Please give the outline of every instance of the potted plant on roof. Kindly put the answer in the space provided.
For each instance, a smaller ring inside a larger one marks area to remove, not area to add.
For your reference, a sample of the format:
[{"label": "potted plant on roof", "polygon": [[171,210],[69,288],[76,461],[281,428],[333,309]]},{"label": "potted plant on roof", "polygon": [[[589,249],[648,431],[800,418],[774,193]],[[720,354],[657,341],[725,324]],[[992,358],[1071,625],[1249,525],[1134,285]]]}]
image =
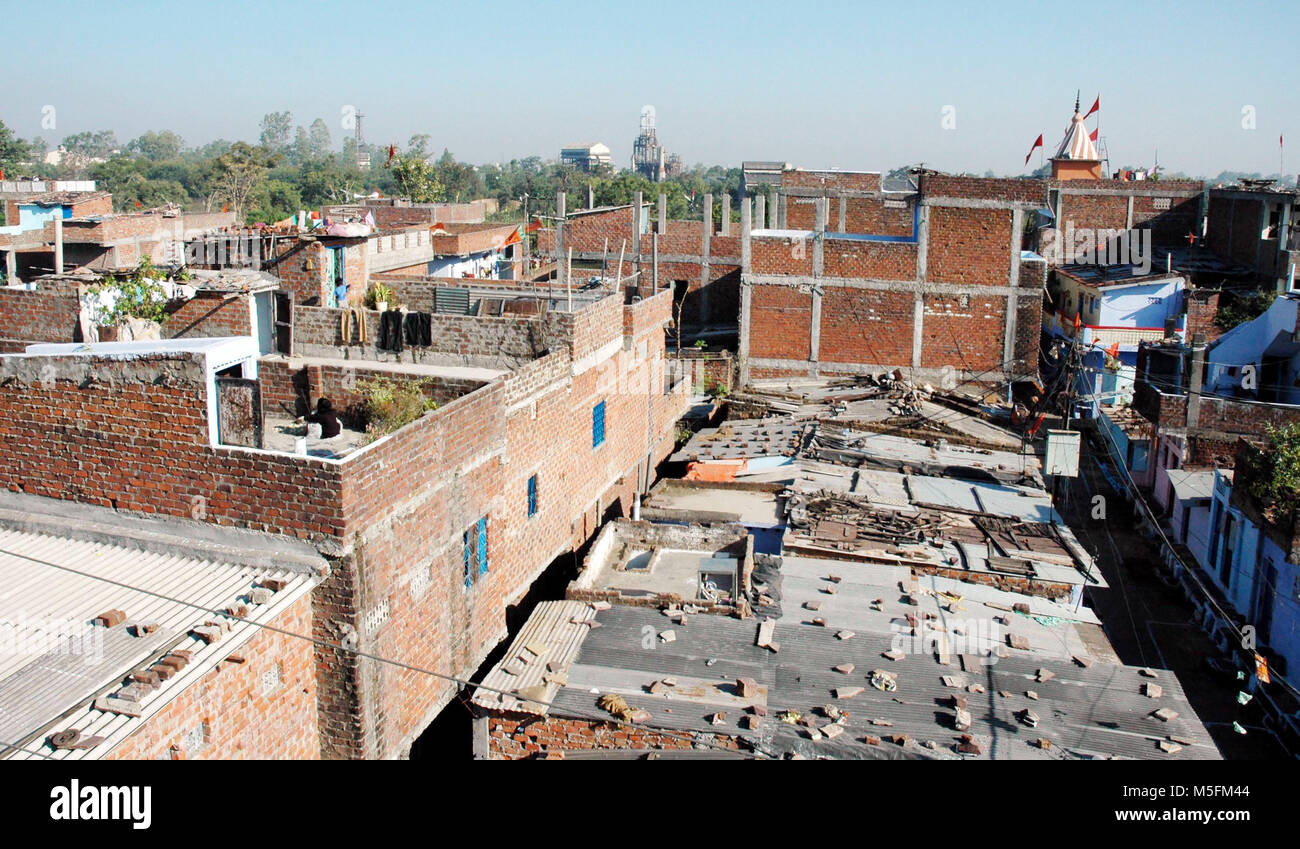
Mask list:
[{"label": "potted plant on roof", "polygon": [[389,304],[393,301],[395,293],[391,287],[379,281],[373,281],[370,286],[365,299],[367,306],[380,312],[386,312]]},{"label": "potted plant on roof", "polygon": [[136,268],[123,277],[108,273],[101,281],[86,288],[89,311],[97,326],[97,339],[102,342],[130,339],[159,338],[160,327],[167,314],[168,295],[164,283],[167,273],[153,265],[146,256]]}]

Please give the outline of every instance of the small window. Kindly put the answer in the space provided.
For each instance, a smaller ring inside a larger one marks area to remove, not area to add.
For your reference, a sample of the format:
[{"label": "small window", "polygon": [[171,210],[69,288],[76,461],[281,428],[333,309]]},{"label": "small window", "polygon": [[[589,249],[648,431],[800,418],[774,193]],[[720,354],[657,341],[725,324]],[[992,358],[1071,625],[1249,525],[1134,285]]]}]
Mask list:
[{"label": "small window", "polygon": [[463,533],[463,555],[465,575],[465,587],[470,587],[483,575],[487,574],[489,566],[487,552],[487,517],[480,519],[469,529]]},{"label": "small window", "polygon": [[527,480],[527,514],[529,518],[535,516],[538,510],[538,478],[535,473]]},{"label": "small window", "polygon": [[592,442],[593,448],[599,447],[605,440],[605,422],[606,402],[602,401],[593,407],[592,420]]}]

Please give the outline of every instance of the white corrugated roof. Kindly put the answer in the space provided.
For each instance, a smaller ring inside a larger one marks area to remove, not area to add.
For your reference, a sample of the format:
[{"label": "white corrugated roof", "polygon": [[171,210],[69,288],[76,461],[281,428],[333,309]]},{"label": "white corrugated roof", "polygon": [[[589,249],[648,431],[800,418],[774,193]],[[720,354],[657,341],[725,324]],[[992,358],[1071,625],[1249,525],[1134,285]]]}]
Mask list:
[{"label": "white corrugated roof", "polygon": [[[551,702],[568,671],[590,629],[589,625],[575,624],[573,620],[590,621],[595,619],[594,607],[584,602],[567,601],[541,602],[525,624],[503,658],[480,683],[488,689],[479,689],[473,699],[474,703],[486,708],[545,715],[549,709],[542,702]],[[537,701],[516,698],[495,691],[519,691],[529,687],[537,689],[530,693]]]},{"label": "white corrugated roof", "polygon": [[[224,563],[134,549],[108,543],[69,539],[0,528],[0,667],[0,740],[61,758],[103,755],[121,739],[110,736],[97,749],[54,752],[44,741],[50,732],[74,726],[86,737],[121,730],[124,736],[177,695],[205,667],[209,669],[255,633],[258,625],[233,620],[230,633],[210,646],[188,633],[268,577],[288,582],[266,605],[250,606],[249,619],[261,625],[313,587],[318,580],[311,573]],[[194,660],[185,670],[140,702],[147,715],[137,719],[92,709],[94,697],[118,690],[127,676],[177,647],[194,651]],[[115,609],[125,612],[127,620],[111,629],[92,624],[96,616]],[[134,636],[131,625],[158,624],[151,634]]]}]

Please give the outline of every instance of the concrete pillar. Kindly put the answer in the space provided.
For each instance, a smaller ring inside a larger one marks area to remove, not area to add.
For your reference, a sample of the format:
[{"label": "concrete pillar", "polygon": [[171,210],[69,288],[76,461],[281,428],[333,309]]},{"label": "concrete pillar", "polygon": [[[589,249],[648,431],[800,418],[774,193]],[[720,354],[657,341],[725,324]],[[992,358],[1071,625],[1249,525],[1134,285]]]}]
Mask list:
[{"label": "concrete pillar", "polygon": [[1010,264],[1008,275],[1008,292],[1006,308],[1003,362],[1004,369],[1009,373],[1013,372],[1014,365],[1018,312],[1018,294],[1020,263],[1021,237],[1024,223],[1024,210],[1017,208],[1012,211],[1012,229],[1009,248]]},{"label": "concrete pillar", "polygon": [[643,205],[643,193],[639,191],[635,193],[632,213],[633,217],[632,242],[631,248],[634,266],[639,272],[641,265],[641,229]]},{"label": "concrete pillar", "polygon": [[777,229],[782,229],[786,228],[787,216],[788,199],[786,195],[782,194],[778,196],[779,198],[779,207],[778,214]]},{"label": "concrete pillar", "polygon": [[729,191],[724,193],[721,197],[721,201],[719,234],[722,236],[730,236],[730,203],[731,199]]},{"label": "concrete pillar", "polygon": [[814,282],[811,293],[812,297],[810,318],[809,357],[810,362],[808,373],[810,377],[817,377],[819,373],[820,327],[821,322],[823,285],[819,282]]},{"label": "concrete pillar", "polygon": [[652,233],[652,281],[653,293],[657,294],[659,290],[659,232]]},{"label": "concrete pillar", "polygon": [[779,215],[782,197],[779,193],[773,196],[769,204],[769,222],[768,226],[772,229],[778,229],[781,223],[781,216]]},{"label": "concrete pillar", "polygon": [[594,189],[592,185],[588,183],[587,188],[587,209],[594,209]]},{"label": "concrete pillar", "polygon": [[840,195],[838,199],[838,226],[837,231],[842,233],[847,232],[847,199],[844,195]]},{"label": "concrete pillar", "polygon": [[706,193],[704,197],[704,208],[702,234],[701,267],[700,285],[698,307],[698,317],[701,324],[709,323],[709,289],[711,242],[713,230],[713,193]]},{"label": "concrete pillar", "polygon": [[565,261],[565,215],[566,195],[564,191],[558,191],[556,201],[556,219],[555,257],[557,265],[557,273],[556,278],[561,287],[567,285]]},{"label": "concrete pillar", "polygon": [[815,202],[815,229],[813,243],[813,277],[822,277],[824,269],[824,250],[828,211],[828,198],[817,198]]},{"label": "concrete pillar", "polygon": [[[741,228],[741,273],[749,273],[751,261],[751,234],[752,230],[751,207],[751,200],[747,197],[743,197],[740,204]],[[762,202],[761,194],[757,201]]]},{"label": "concrete pillar", "polygon": [[753,225],[755,229],[762,229],[766,227],[766,196],[763,194],[757,194],[754,199]]},{"label": "concrete pillar", "polygon": [[54,245],[53,268],[54,273],[58,274],[62,273],[64,266],[63,222],[61,218],[54,218]]},{"label": "concrete pillar", "polygon": [[12,250],[5,251],[6,279],[7,285],[16,285],[19,281],[17,275],[16,251]]},{"label": "concrete pillar", "polygon": [[656,226],[658,234],[663,235],[667,233],[667,218],[666,193],[660,193],[658,197],[658,212]]},{"label": "concrete pillar", "polygon": [[1204,333],[1194,333],[1192,341],[1192,360],[1190,372],[1190,383],[1187,404],[1186,428],[1189,433],[1198,427],[1199,411],[1204,375],[1206,347]]}]

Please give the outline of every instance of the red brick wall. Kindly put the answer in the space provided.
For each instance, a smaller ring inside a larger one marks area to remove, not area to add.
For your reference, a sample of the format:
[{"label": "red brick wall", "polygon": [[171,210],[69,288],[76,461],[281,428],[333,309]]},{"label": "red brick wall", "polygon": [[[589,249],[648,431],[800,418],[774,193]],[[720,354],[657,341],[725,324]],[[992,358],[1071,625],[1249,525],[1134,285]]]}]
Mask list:
[{"label": "red brick wall", "polygon": [[920,187],[923,194],[930,198],[947,198],[981,200],[995,200],[1011,202],[1046,204],[1048,182],[1044,180],[964,177],[938,174],[921,175]]},{"label": "red brick wall", "polygon": [[136,360],[98,363],[95,383],[85,386],[83,372],[68,371],[56,357],[50,360],[63,375],[50,382],[39,378],[42,360],[19,366],[0,360],[0,373],[16,378],[0,383],[0,440],[10,447],[0,455],[0,485],[10,490],[145,513],[171,515],[304,537],[342,532],[342,515],[338,505],[340,478],[338,468],[293,457],[211,448],[208,443],[205,392],[195,373],[186,369],[181,358],[145,357]]},{"label": "red brick wall", "polygon": [[[431,314],[431,346],[413,349],[422,352],[456,354],[474,357],[500,357],[529,358],[545,351],[548,343],[542,319],[516,316],[470,316]],[[376,347],[379,338],[381,314],[372,310],[365,310],[368,339],[364,345],[356,341],[355,329],[346,347],[339,332],[342,309],[294,305],[293,340],[295,354],[307,356],[343,356],[376,359],[383,353]]]},{"label": "red brick wall", "polygon": [[1127,196],[1105,195],[1081,196],[1072,194],[1064,196],[1063,202],[1062,219],[1057,225],[1063,230],[1070,223],[1076,228],[1113,229],[1121,230],[1127,228],[1128,214],[1128,200]]},{"label": "red brick wall", "polygon": [[[491,714],[487,719],[489,726],[489,755],[491,759],[510,760],[541,757],[548,750],[571,750],[575,751],[631,749],[684,750],[693,748],[693,737],[684,733],[665,734],[649,728],[575,718],[552,716],[543,717]],[[726,735],[706,735],[711,743],[722,748],[737,750],[741,747],[736,738]]]},{"label": "red brick wall", "polygon": [[[925,295],[923,300],[924,316],[922,336],[921,367],[938,369],[948,366],[959,372],[974,372],[999,368],[1003,360],[1003,348],[1006,317],[1006,301],[1002,298],[981,297],[976,295],[946,296]],[[1039,327],[1036,323],[1033,328],[1036,334]]]},{"label": "red brick wall", "polygon": [[986,209],[936,206],[930,208],[927,271],[929,282],[939,282],[1001,286],[1007,284],[1010,271],[1010,251],[1012,243],[1012,211],[1007,209]]},{"label": "red brick wall", "polygon": [[[690,399],[687,387],[665,396],[660,371],[640,367],[641,347],[651,360],[662,358],[663,338],[651,326],[664,301],[633,305],[640,314],[626,319],[620,297],[610,297],[576,315],[558,315],[555,331],[579,357],[621,337],[625,321],[646,331],[600,363],[593,360],[576,375],[570,353],[562,349],[444,406],[337,463],[254,451],[209,447],[198,362],[179,357],[96,363],[94,384],[65,361],[66,377],[40,385],[40,364],[0,359],[0,439],[15,447],[0,455],[0,486],[34,494],[309,537],[334,536],[344,550],[313,599],[312,634],[337,643],[340,621],[357,627],[361,649],[447,674],[470,676],[505,633],[505,613],[551,559],[586,541],[606,515],[626,515],[642,475],[671,452],[673,424]],[[321,750],[324,757],[398,756],[454,694],[454,688],[428,677],[321,648],[316,653]],[[489,572],[468,589],[464,585],[462,534],[483,516],[489,517]],[[263,361],[268,401],[292,397],[293,374]],[[606,403],[606,440],[592,447],[592,406]],[[527,516],[526,480],[535,473],[539,480],[539,513]],[[322,368],[317,379],[329,392],[342,377]]]},{"label": "red brick wall", "polygon": [[846,239],[826,238],[824,242],[823,257],[823,274],[827,277],[858,278],[885,280],[915,280],[917,272],[917,248],[915,244],[850,240]]},{"label": "red brick wall", "polygon": [[1225,332],[1214,323],[1219,303],[1219,292],[1207,292],[1199,295],[1194,289],[1187,301],[1187,337],[1190,341],[1198,332],[1204,335],[1206,342],[1214,341]]},{"label": "red brick wall", "polygon": [[1263,203],[1255,199],[1218,196],[1211,194],[1208,205],[1206,241],[1211,249],[1238,262],[1254,268],[1259,251],[1260,239],[1265,224]]},{"label": "red brick wall", "polygon": [[[79,324],[79,298],[75,293],[67,294],[53,292],[47,289],[30,290],[0,287],[0,340],[16,343],[29,342],[74,342]],[[21,350],[23,346],[14,344],[15,349]]]},{"label": "red brick wall", "polygon": [[750,341],[749,356],[759,358],[807,360],[810,355],[810,331],[812,296],[795,288],[779,286],[754,286],[752,290],[750,316]]},{"label": "red brick wall", "polygon": [[243,336],[252,334],[251,297],[247,295],[238,295],[227,298],[221,295],[199,295],[181,305],[165,319],[161,327],[162,338],[195,337]]},{"label": "red brick wall", "polygon": [[[312,644],[307,640],[262,629],[234,653],[245,662],[224,661],[181,692],[176,698],[108,754],[106,760],[165,758],[207,760],[251,759],[266,760],[307,760],[320,758],[316,705],[317,691]],[[270,624],[291,634],[312,635],[311,595],[304,595]],[[185,752],[184,739],[198,728],[206,729],[204,744],[192,752]],[[278,671],[281,683],[270,690],[263,686],[263,674]]]},{"label": "red brick wall", "polygon": [[807,170],[797,169],[782,172],[780,185],[784,188],[818,188],[863,191],[881,191],[881,174],[873,172],[848,172]]},{"label": "red brick wall", "polygon": [[270,269],[281,281],[281,288],[294,293],[295,304],[324,303],[321,299],[327,296],[329,282],[326,278],[325,249],[320,242],[299,242],[292,245]]},{"label": "red brick wall", "polygon": [[776,237],[764,237],[751,239],[751,269],[754,274],[785,274],[809,276],[813,273],[813,243],[811,237],[804,239]]},{"label": "red brick wall", "polygon": [[829,363],[866,363],[878,365],[910,365],[912,358],[914,299],[911,293],[827,287],[822,300],[819,360]]}]

